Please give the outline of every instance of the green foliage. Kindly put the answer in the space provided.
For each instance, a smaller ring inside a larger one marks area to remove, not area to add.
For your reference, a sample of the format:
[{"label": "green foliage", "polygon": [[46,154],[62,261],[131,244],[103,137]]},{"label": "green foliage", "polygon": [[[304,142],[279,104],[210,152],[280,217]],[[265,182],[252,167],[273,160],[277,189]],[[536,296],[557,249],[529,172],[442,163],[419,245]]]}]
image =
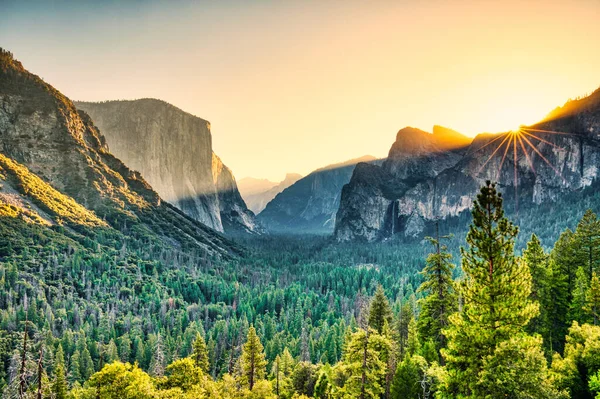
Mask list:
[{"label": "green foliage", "polygon": [[196,366],[200,368],[204,373],[209,373],[209,361],[207,349],[205,341],[203,337],[200,333],[196,333],[196,338],[193,344],[192,355],[193,360]]},{"label": "green foliage", "polygon": [[576,229],[574,237],[575,243],[575,249],[577,257],[577,265],[585,268],[588,275],[588,279],[591,279],[593,273],[600,265],[600,222],[597,218],[596,214],[589,208],[584,214]]},{"label": "green foliage", "polygon": [[551,290],[552,286],[551,278],[552,274],[549,258],[542,247],[540,241],[536,235],[532,234],[531,238],[523,252],[523,260],[528,267],[532,280],[530,300],[539,304],[539,314],[532,318],[527,328],[528,333],[539,333],[544,339],[544,343],[548,344],[546,347],[547,351],[551,353],[550,343],[552,334],[551,318],[553,303],[554,303]]},{"label": "green foliage", "polygon": [[416,399],[421,397],[422,392],[421,381],[423,377],[420,365],[422,361],[417,355],[407,355],[404,359],[398,366],[393,379],[390,398],[393,399]]},{"label": "green foliage", "polygon": [[589,384],[589,390],[596,393],[595,399],[600,399],[600,372],[596,373],[598,374],[593,375],[590,379]]},{"label": "green foliage", "polygon": [[371,398],[377,398],[385,392],[385,380],[387,361],[390,354],[391,344],[388,338],[378,334],[376,331],[369,328],[368,330],[360,330],[354,333],[350,336],[345,348],[342,362],[336,367],[345,369],[343,371],[346,375],[343,384],[339,386],[341,392],[348,397],[360,398],[364,399]]},{"label": "green foliage", "polygon": [[374,329],[378,334],[382,334],[384,327],[386,323],[390,324],[392,320],[392,311],[382,286],[378,285],[373,298],[372,298],[370,306],[368,323],[370,327]]},{"label": "green foliage", "polygon": [[66,373],[64,359],[64,353],[61,345],[59,344],[56,354],[55,359],[54,376],[54,380],[52,384],[52,392],[54,399],[67,399],[68,386],[66,377]]},{"label": "green foliage", "polygon": [[33,200],[37,205],[46,210],[55,216],[55,222],[60,224],[63,220],[73,225],[98,226],[108,226],[105,222],[100,219],[91,211],[82,206],[70,197],[63,194],[32,173],[25,167],[17,163],[4,155],[0,154],[0,173],[5,172],[9,178],[22,193]]},{"label": "green foliage", "polygon": [[[463,269],[453,271],[461,283],[452,282],[451,254],[455,254],[460,239],[449,238],[437,253],[437,245],[426,260],[428,247],[400,241],[360,245],[337,244],[320,237],[264,237],[246,241],[247,256],[237,260],[220,260],[159,245],[148,235],[148,241],[106,229],[78,230],[57,226],[50,228],[17,215],[0,218],[0,383],[14,387],[23,322],[28,317],[32,344],[26,358],[32,359],[41,342],[49,351],[44,366],[54,392],[70,390],[69,397],[94,398],[102,386],[91,383],[105,363],[124,365],[112,378],[124,389],[144,381],[138,393],[155,398],[188,398],[313,397],[333,399],[355,397],[390,397],[408,387],[395,382],[397,375],[418,374],[418,395],[456,395],[450,384],[456,377],[456,358],[475,368],[462,372],[463,380],[483,395],[512,395],[511,390],[523,397],[558,397],[577,388],[588,396],[588,381],[596,371],[590,363],[595,349],[593,336],[575,345],[568,344],[563,356],[556,357],[549,377],[540,349],[541,340],[525,333],[540,333],[548,356],[561,351],[571,318],[580,317],[593,323],[597,278],[589,279],[578,248],[582,235],[565,232],[547,256],[537,235],[531,237],[520,261],[512,252],[517,228],[499,218],[491,225],[497,241],[485,238],[485,220],[473,223],[480,233],[468,235],[470,248],[463,257]],[[261,366],[251,390],[248,381],[248,343],[251,330],[260,346],[258,361]],[[452,341],[447,350],[453,357],[446,366],[438,364],[439,337],[445,335]],[[447,317],[454,323],[445,331],[439,298],[454,298],[446,303],[448,315],[462,303],[462,313]],[[540,315],[527,319],[534,303],[539,303]],[[494,285],[489,278],[490,253],[494,259]],[[493,293],[503,300],[494,301],[494,318],[489,299]],[[127,230],[140,229],[141,225],[127,224]],[[498,322],[503,317],[515,328]],[[436,296],[441,285],[446,293]],[[368,336],[363,327],[371,325]]]},{"label": "green foliage", "polygon": [[255,383],[260,380],[264,379],[266,372],[266,367],[267,361],[265,360],[264,349],[257,335],[254,326],[250,326],[248,333],[246,342],[243,347],[241,359],[241,385],[251,390],[253,389]]},{"label": "green foliage", "polygon": [[[481,190],[473,209],[473,223],[467,236],[468,250],[462,250],[463,260],[462,267],[466,278],[460,289],[465,303],[461,312],[453,314],[450,318],[451,325],[446,332],[448,339],[448,348],[441,351],[447,362],[447,377],[443,390],[448,394],[477,398],[485,397],[492,394],[484,377],[489,364],[495,364],[492,367],[513,369],[518,367],[519,360],[503,356],[505,348],[510,348],[510,340],[522,336],[525,342],[530,342],[524,334],[524,328],[537,313],[538,305],[530,301],[531,287],[531,275],[526,264],[514,256],[514,242],[518,229],[504,216],[501,197],[496,190],[495,185],[488,182]],[[526,375],[514,375],[514,389],[525,390],[529,383]],[[533,372],[544,372],[541,368]],[[491,397],[505,397],[499,394]],[[533,353],[540,348],[532,348]]]},{"label": "green foliage", "polygon": [[596,374],[600,368],[600,327],[587,324],[581,325],[575,321],[570,329],[566,338],[566,343],[563,356],[557,353],[554,356],[552,362],[552,371],[558,387],[567,390],[572,398],[592,398],[593,396],[589,386],[588,381],[592,375]]},{"label": "green foliage", "polygon": [[424,277],[424,281],[418,289],[418,292],[423,292],[427,294],[420,302],[421,308],[419,316],[418,325],[419,332],[422,337],[430,337],[435,341],[437,349],[440,350],[446,346],[446,339],[443,331],[448,325],[448,319],[450,315],[456,311],[458,303],[454,288],[454,283],[452,277],[454,266],[451,262],[452,255],[447,252],[447,246],[440,244],[440,237],[435,238],[427,237],[434,248],[434,252],[428,255],[425,266],[422,272]]},{"label": "green foliage", "polygon": [[593,273],[589,289],[586,293],[586,302],[582,309],[591,317],[594,325],[598,325],[600,321],[600,280],[595,271]]}]

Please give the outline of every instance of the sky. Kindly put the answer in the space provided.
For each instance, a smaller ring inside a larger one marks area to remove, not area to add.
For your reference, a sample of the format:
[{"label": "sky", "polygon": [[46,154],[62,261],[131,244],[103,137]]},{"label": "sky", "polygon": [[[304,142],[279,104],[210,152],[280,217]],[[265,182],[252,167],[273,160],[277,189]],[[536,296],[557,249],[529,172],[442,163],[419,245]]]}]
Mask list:
[{"label": "sky", "polygon": [[399,129],[409,125],[430,131],[434,124],[446,126],[473,137],[476,133],[507,131],[537,121],[568,99],[588,94],[600,86],[600,0],[543,1],[431,0],[360,1],[292,0],[150,1],[56,1],[0,0],[0,45],[10,51],[30,70],[74,100],[97,101],[114,99],[159,98],[211,122],[214,149],[238,179],[249,176],[279,181],[289,172],[306,174],[319,167],[366,155],[385,157]]}]

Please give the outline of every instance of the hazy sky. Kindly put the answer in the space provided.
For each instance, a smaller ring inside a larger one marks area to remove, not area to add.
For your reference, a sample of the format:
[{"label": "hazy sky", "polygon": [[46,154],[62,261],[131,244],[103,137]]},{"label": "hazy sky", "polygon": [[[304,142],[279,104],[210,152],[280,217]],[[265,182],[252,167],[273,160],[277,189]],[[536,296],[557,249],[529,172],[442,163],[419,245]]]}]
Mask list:
[{"label": "hazy sky", "polygon": [[441,124],[471,135],[485,131],[509,130],[523,123],[532,123],[569,98],[586,94],[600,86],[600,0],[544,1],[427,0],[393,1],[163,1],[49,1],[37,2],[0,0],[0,45],[13,52],[26,68],[42,77],[72,99],[93,101],[111,99],[160,98],[211,122],[214,149],[239,179],[246,176],[282,179],[287,171],[305,174],[321,166],[368,154],[385,157],[399,129],[408,125],[430,130],[433,124]]}]

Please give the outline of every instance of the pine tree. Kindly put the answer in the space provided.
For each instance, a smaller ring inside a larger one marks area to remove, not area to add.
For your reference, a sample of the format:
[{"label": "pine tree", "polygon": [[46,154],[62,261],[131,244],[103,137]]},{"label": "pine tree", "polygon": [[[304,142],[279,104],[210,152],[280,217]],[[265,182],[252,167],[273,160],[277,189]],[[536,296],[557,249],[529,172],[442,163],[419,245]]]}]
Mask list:
[{"label": "pine tree", "polygon": [[573,291],[575,282],[577,266],[577,253],[575,235],[570,229],[566,229],[559,237],[555,244],[551,254],[552,259],[555,263],[556,270],[565,277],[567,285],[566,289],[568,293],[567,299],[570,304],[572,298],[571,295]]},{"label": "pine tree", "polygon": [[402,359],[406,350],[408,344],[409,332],[409,326],[411,322],[414,318],[414,315],[410,305],[410,303],[406,302],[401,306],[397,321],[398,340],[399,358]]},{"label": "pine tree", "polygon": [[241,384],[251,390],[257,381],[264,379],[266,371],[266,362],[263,347],[258,336],[257,336],[255,328],[251,325],[248,331],[247,340],[243,347],[241,359],[241,365],[242,369]]},{"label": "pine tree", "polygon": [[413,355],[419,353],[421,348],[417,327],[417,323],[415,319],[411,319],[408,328],[408,335],[406,351],[407,355]]},{"label": "pine tree", "polygon": [[594,326],[598,325],[600,321],[600,280],[595,272],[593,272],[591,281],[590,286],[586,294],[586,303],[583,309],[591,316]]},{"label": "pine tree", "polygon": [[588,314],[584,309],[586,305],[586,297],[589,287],[589,282],[587,274],[584,267],[580,266],[577,270],[576,275],[573,294],[572,295],[572,301],[569,313],[569,319],[576,321],[579,323],[583,323],[587,322]]},{"label": "pine tree", "polygon": [[549,260],[548,271],[549,269],[549,298],[550,296],[548,315],[548,330],[549,338],[545,345],[549,353],[558,352],[562,353],[565,341],[569,326],[568,314],[570,306],[570,300],[571,294],[569,290],[568,276],[564,274],[562,269],[551,256]]},{"label": "pine tree", "polygon": [[343,388],[346,396],[350,398],[369,399],[379,398],[385,391],[385,383],[387,356],[389,354],[391,346],[389,339],[378,334],[374,330],[369,328],[368,330],[360,330],[352,334],[346,344],[343,357],[342,363],[349,373],[348,377]]},{"label": "pine tree", "polygon": [[397,368],[393,379],[390,398],[393,399],[413,399],[420,398],[421,387],[419,382],[421,378],[421,370],[413,355],[407,355]]},{"label": "pine tree", "polygon": [[527,330],[532,333],[538,333],[544,337],[544,342],[549,342],[551,326],[550,327],[549,315],[552,305],[552,299],[550,293],[550,277],[551,273],[548,263],[548,256],[544,251],[538,238],[535,234],[532,234],[526,248],[523,252],[523,260],[528,266],[532,279],[532,286],[530,298],[533,302],[538,302],[540,311],[539,315],[531,319]]},{"label": "pine tree", "polygon": [[433,339],[438,350],[444,347],[446,341],[443,331],[448,325],[448,316],[457,310],[457,300],[453,285],[452,273],[454,266],[450,261],[452,257],[447,251],[447,247],[441,244],[439,234],[436,233],[436,238],[426,237],[434,247],[434,252],[427,256],[426,265],[422,272],[424,280],[417,292],[423,292],[427,296],[421,300],[421,311],[419,315],[418,328],[421,337]]},{"label": "pine tree", "polygon": [[83,350],[81,353],[79,361],[80,365],[80,372],[81,378],[85,381],[91,377],[94,373],[94,365],[89,351],[87,345],[84,344]]},{"label": "pine tree", "polygon": [[598,221],[596,214],[589,208],[584,214],[576,229],[574,238],[576,242],[576,248],[578,260],[577,266],[585,267],[588,275],[588,279],[591,279],[593,271],[597,270],[600,262],[600,221]]},{"label": "pine tree", "polygon": [[384,291],[382,285],[378,285],[374,296],[371,301],[368,320],[368,325],[375,330],[378,334],[382,333],[386,321],[388,324],[392,322],[392,311]]},{"label": "pine tree", "polygon": [[208,374],[209,370],[209,362],[208,353],[205,341],[201,334],[197,332],[196,338],[193,344],[193,349],[191,357],[194,361],[196,366],[200,368],[204,373]]},{"label": "pine tree", "polygon": [[63,350],[62,345],[59,344],[56,354],[55,361],[54,377],[54,381],[52,385],[52,392],[54,399],[66,399],[67,395],[68,387],[65,373],[64,354]]},{"label": "pine tree", "polygon": [[[468,249],[461,248],[465,280],[461,287],[464,303],[462,311],[450,317],[450,326],[447,330],[448,348],[441,351],[446,359],[447,376],[441,389],[445,394],[470,398],[501,398],[510,393],[505,391],[506,387],[494,385],[483,378],[491,364],[498,368],[519,368],[520,364],[512,363],[519,361],[504,355],[511,346],[506,343],[512,338],[527,337],[523,329],[537,313],[539,307],[530,300],[531,286],[531,275],[526,264],[514,257],[514,242],[519,230],[504,215],[501,196],[496,190],[496,186],[488,181],[478,195],[473,207],[473,221],[467,237]],[[547,376],[543,374],[544,370],[532,368],[529,372],[513,376],[511,388],[521,391],[530,385],[530,380],[547,382]],[[525,350],[529,357],[543,355],[535,340],[518,341],[523,347],[530,345]]]},{"label": "pine tree", "polygon": [[166,367],[166,358],[164,350],[164,343],[163,345],[161,334],[157,334],[151,361],[150,364],[150,373],[154,376],[160,377],[164,375]]}]

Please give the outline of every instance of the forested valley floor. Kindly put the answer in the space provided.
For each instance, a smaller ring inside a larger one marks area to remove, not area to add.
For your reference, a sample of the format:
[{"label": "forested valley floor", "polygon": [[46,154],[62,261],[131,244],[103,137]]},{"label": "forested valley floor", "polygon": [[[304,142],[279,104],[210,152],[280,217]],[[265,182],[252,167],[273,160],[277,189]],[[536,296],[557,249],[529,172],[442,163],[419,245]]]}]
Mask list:
[{"label": "forested valley floor", "polygon": [[503,200],[492,183],[482,188],[465,229],[444,227],[427,240],[396,240],[367,244],[339,244],[326,237],[268,237],[237,240],[245,251],[239,258],[215,259],[200,254],[196,257],[173,250],[148,247],[113,236],[98,234],[91,240],[67,231],[55,231],[2,215],[0,253],[0,387],[5,398],[415,398],[600,398],[600,221],[592,210],[549,243],[547,230],[525,237],[503,212]]}]

